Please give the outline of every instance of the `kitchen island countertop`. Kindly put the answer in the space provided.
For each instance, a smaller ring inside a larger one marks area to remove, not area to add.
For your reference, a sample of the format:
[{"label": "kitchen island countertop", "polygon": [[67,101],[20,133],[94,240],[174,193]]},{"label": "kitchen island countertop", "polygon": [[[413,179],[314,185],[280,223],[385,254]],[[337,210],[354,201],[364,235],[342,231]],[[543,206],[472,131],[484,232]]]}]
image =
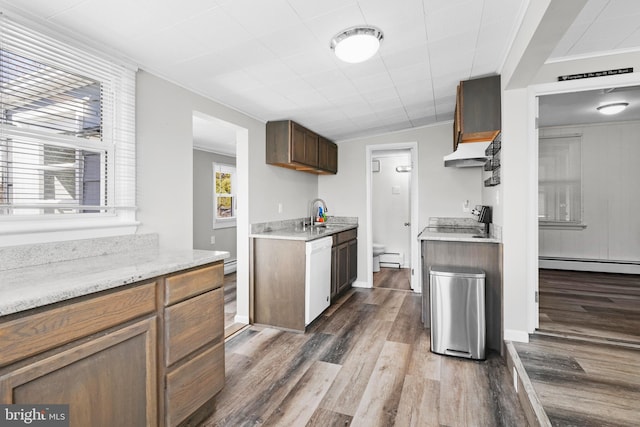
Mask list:
[{"label": "kitchen island countertop", "polygon": [[167,274],[219,261],[229,257],[229,253],[222,251],[188,250],[164,250],[156,248],[150,248],[144,251],[117,253],[74,259],[0,271],[0,316],[7,315],[50,304],[142,281]]}]

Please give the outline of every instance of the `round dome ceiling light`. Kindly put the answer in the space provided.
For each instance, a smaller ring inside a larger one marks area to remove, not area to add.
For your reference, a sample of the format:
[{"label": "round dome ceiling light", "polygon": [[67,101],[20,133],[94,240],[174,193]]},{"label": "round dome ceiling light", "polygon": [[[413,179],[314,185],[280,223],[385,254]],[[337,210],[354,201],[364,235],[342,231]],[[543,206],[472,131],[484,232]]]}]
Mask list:
[{"label": "round dome ceiling light", "polygon": [[607,115],[612,115],[617,114],[623,111],[630,104],[626,102],[615,102],[617,103],[612,103],[600,105],[597,109],[600,113]]},{"label": "round dome ceiling light", "polygon": [[359,63],[368,60],[377,52],[384,37],[381,30],[372,26],[357,26],[344,30],[333,37],[330,43],[330,47],[335,53],[338,58],[345,62],[352,63]]}]

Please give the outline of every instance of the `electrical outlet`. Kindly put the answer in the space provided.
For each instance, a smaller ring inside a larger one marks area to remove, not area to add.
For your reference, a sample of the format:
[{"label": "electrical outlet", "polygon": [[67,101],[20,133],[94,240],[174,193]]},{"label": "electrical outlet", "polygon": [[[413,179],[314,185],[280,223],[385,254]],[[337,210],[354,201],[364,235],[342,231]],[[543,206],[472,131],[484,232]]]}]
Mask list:
[{"label": "electrical outlet", "polygon": [[213,246],[215,243],[215,235],[212,235],[210,238],[210,242]]},{"label": "electrical outlet", "polygon": [[468,213],[470,212],[470,205],[469,200],[466,200],[463,204],[463,212]]},{"label": "electrical outlet", "polygon": [[278,213],[282,213],[283,211],[283,207],[282,203],[278,203]]}]

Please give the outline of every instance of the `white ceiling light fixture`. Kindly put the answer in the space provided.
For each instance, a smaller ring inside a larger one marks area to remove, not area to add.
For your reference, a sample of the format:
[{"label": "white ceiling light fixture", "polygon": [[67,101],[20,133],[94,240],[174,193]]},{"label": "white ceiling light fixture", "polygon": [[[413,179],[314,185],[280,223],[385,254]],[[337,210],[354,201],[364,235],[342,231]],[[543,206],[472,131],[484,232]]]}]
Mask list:
[{"label": "white ceiling light fixture", "polygon": [[355,26],[342,31],[332,38],[330,45],[331,49],[335,52],[336,56],[343,61],[350,63],[359,63],[367,60],[376,54],[384,37],[381,30],[372,26]]},{"label": "white ceiling light fixture", "polygon": [[623,111],[630,104],[626,102],[615,102],[617,103],[612,103],[600,105],[597,109],[600,113],[607,115],[612,115],[617,114]]}]

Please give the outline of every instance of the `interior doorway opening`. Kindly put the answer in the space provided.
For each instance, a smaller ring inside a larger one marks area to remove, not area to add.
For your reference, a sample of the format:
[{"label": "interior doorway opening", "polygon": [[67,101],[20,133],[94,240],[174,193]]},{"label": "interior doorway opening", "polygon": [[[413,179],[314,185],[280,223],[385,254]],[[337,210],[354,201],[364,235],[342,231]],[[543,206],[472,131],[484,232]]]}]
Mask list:
[{"label": "interior doorway opening", "polygon": [[248,312],[249,303],[248,288],[248,248],[246,244],[248,224],[248,131],[244,128],[200,112],[193,112],[193,119],[193,235],[194,249],[227,251],[231,255],[225,260],[224,271],[224,308],[225,336],[229,336],[249,323]]},{"label": "interior doorway opening", "polygon": [[[637,234],[633,224],[629,224],[627,213],[640,207],[637,198],[629,198],[620,182],[636,182],[640,176],[632,160],[640,155],[635,136],[640,130],[640,87],[627,84],[624,78],[610,78],[595,85],[591,82],[580,82],[570,91],[553,84],[537,88],[535,101],[538,108],[538,126],[533,143],[536,154],[534,193],[537,211],[538,232],[533,236],[538,257],[531,283],[538,296],[533,312],[533,330],[537,333],[557,335],[582,339],[598,339],[613,343],[640,343],[640,335],[636,332],[640,323],[637,286],[640,281],[640,248],[628,236]],[[597,111],[598,105],[622,98],[637,106],[616,117],[604,116]],[[563,110],[572,115],[566,118]]]},{"label": "interior doorway opening", "polygon": [[384,269],[405,269],[409,289],[421,293],[420,262],[418,240],[412,237],[417,236],[418,212],[418,178],[417,143],[399,143],[367,146],[366,156],[367,188],[367,269],[368,282],[372,288],[375,282],[373,275]]}]

